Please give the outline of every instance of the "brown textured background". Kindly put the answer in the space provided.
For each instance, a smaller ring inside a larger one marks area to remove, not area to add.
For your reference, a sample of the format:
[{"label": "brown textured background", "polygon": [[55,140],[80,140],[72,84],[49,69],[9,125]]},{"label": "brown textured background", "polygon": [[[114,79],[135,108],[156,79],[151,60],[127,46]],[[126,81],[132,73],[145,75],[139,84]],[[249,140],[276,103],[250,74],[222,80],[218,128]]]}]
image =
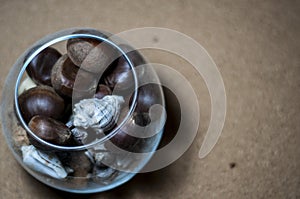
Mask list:
[{"label": "brown textured background", "polygon": [[[213,151],[204,159],[198,159],[197,155],[209,122],[209,97],[203,82],[197,83],[199,77],[191,75],[190,80],[200,93],[201,125],[198,135],[191,147],[180,159],[170,166],[157,172],[139,175],[126,184],[112,191],[85,196],[91,198],[146,198],[296,198],[300,198],[300,90],[300,0],[263,0],[249,1],[243,0],[221,1],[217,0],[207,1],[163,1],[159,0],[145,1],[35,1],[0,0],[0,7],[1,44],[0,51],[0,92],[3,88],[5,78],[18,56],[31,44],[47,34],[70,27],[91,27],[117,33],[128,29],[147,26],[156,26],[174,29],[190,36],[204,46],[216,63],[223,77],[227,95],[227,115],[223,132]],[[52,189],[35,180],[24,171],[14,159],[5,142],[2,134],[0,134],[0,198],[83,198]],[[193,74],[184,61],[162,52],[146,52],[151,60],[172,65],[179,68],[184,74]],[[234,168],[230,168],[231,162],[236,164]]]}]

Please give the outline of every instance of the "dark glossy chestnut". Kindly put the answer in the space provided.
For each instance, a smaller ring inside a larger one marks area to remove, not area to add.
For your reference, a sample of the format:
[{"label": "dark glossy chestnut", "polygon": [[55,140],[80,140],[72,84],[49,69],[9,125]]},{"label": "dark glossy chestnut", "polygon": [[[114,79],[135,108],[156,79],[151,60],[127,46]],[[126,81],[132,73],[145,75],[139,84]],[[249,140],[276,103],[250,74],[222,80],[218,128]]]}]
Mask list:
[{"label": "dark glossy chestnut", "polygon": [[55,119],[59,119],[63,116],[65,105],[64,106],[64,101],[51,87],[47,86],[38,86],[33,88],[32,88],[24,92],[18,97],[18,101],[21,113],[23,118],[25,122],[29,122],[32,117],[36,115],[41,115],[51,117]]},{"label": "dark glossy chestnut", "polygon": [[91,170],[93,165],[88,157],[84,152],[80,151],[78,152],[71,152],[70,155],[71,155],[69,164],[70,166],[74,171],[73,176],[76,177],[86,177],[87,175]]},{"label": "dark glossy chestnut", "polygon": [[96,92],[94,96],[96,98],[101,99],[105,96],[107,95],[111,95],[112,93],[111,89],[107,86],[103,84],[99,84]]},{"label": "dark glossy chestnut", "polygon": [[92,95],[96,91],[98,80],[92,73],[80,69],[69,59],[67,53],[60,58],[54,66],[52,70],[51,79],[53,87],[57,93],[64,97],[71,98],[73,93],[73,90],[76,89],[76,91],[83,95],[88,94]]},{"label": "dark glossy chestnut", "polygon": [[112,90],[119,91],[125,90],[132,87],[133,86],[132,81],[133,83],[133,77],[130,66],[123,56],[117,60],[113,62],[105,72],[103,76],[104,83],[112,89]]},{"label": "dark glossy chestnut", "polygon": [[[124,90],[129,88],[132,86],[133,78],[133,77],[129,63],[127,61],[124,56],[121,56],[114,62],[110,66],[105,72],[104,75],[104,80],[105,84],[109,86],[112,89],[120,90]],[[142,55],[131,47],[123,44],[124,45],[120,45],[121,48],[126,52],[128,52],[126,54],[131,61],[134,67],[141,65],[146,63]]]},{"label": "dark glossy chestnut", "polygon": [[[162,99],[161,98],[161,89],[160,85],[151,83],[149,84],[143,85],[138,88],[137,104],[136,107],[135,111],[139,113],[148,113],[151,106],[158,104],[162,105],[163,103]],[[132,98],[130,101],[130,105],[132,100]]]},{"label": "dark glossy chestnut", "polygon": [[84,151],[79,151],[65,152],[61,151],[56,153],[63,165],[67,167],[72,169],[74,171],[69,175],[75,178],[70,178],[70,187],[75,188],[86,186],[88,173],[89,174],[92,170],[93,166],[93,164],[87,155],[86,155]]},{"label": "dark glossy chestnut", "polygon": [[[49,117],[38,115],[37,115],[32,118],[28,124],[28,126],[35,135],[47,142],[58,145],[69,145],[72,139],[71,136],[72,136],[71,132],[67,126],[63,123]],[[33,145],[36,142],[32,142]],[[29,139],[32,140],[33,138]]]},{"label": "dark glossy chestnut", "polygon": [[122,149],[125,150],[133,152],[134,148],[136,144],[139,140],[140,139],[127,134],[128,133],[122,130],[119,130],[117,134],[115,135],[110,139],[113,144]]},{"label": "dark glossy chestnut", "polygon": [[180,126],[181,119],[182,115],[179,100],[175,94],[168,88],[163,86],[163,90],[165,99],[165,107],[167,115],[164,131],[160,144],[158,149],[162,148],[168,144],[173,140],[177,133]]},{"label": "dark glossy chestnut", "polygon": [[141,138],[132,136],[133,134],[137,135],[141,134],[142,136],[144,133],[144,129],[139,127],[144,127],[148,125],[151,121],[149,115],[146,113],[139,113],[135,112],[134,114],[133,112],[132,118],[128,122],[122,129],[118,131],[118,133],[111,138],[112,143],[117,146],[125,150],[133,152],[138,152],[143,148],[139,146],[139,142],[143,142],[144,138]]},{"label": "dark glossy chestnut", "polygon": [[36,84],[41,85],[46,85],[51,86],[51,72],[52,68],[56,62],[61,56],[60,52],[59,52],[55,49],[51,47],[48,47],[45,49],[36,56],[33,59],[29,64],[26,69],[26,71],[29,76]]}]

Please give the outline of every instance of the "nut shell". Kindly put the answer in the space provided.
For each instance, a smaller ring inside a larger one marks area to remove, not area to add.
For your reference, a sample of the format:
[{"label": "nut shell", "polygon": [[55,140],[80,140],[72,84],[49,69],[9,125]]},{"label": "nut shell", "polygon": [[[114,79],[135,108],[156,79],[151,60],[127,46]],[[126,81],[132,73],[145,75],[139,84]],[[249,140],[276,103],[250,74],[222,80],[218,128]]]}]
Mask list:
[{"label": "nut shell", "polygon": [[74,88],[76,91],[76,95],[88,95],[85,97],[90,97],[94,93],[95,93],[98,81],[94,74],[88,72],[80,69],[69,59],[67,54],[65,54],[57,61],[52,70],[51,79],[53,87],[57,93],[64,97],[69,98],[73,97],[72,96]]},{"label": "nut shell", "polygon": [[[58,145],[67,145],[70,143],[71,139],[71,132],[66,125],[61,122],[60,122],[49,117],[41,116],[39,115],[35,115],[30,121],[28,125],[32,132],[40,138],[47,142]],[[32,138],[30,139],[33,145],[36,142],[32,142]]]},{"label": "nut shell", "polygon": [[35,57],[33,59],[29,64],[26,69],[26,71],[29,76],[36,84],[41,85],[46,85],[51,86],[51,71],[53,67],[57,60],[61,57],[61,53],[59,52],[55,49],[51,47],[48,47],[42,51]]},{"label": "nut shell", "polygon": [[91,49],[82,62],[80,66],[81,69],[94,73],[98,74],[98,76],[101,76],[104,72],[110,65],[110,64],[120,56],[120,53],[115,48],[108,44],[104,42],[103,42]]},{"label": "nut shell", "polygon": [[[133,84],[133,77],[129,63],[127,61],[124,56],[120,56],[105,72],[104,77],[104,81],[106,85],[107,85],[112,89],[120,90],[124,90],[129,88],[134,85]],[[131,61],[134,67],[145,64],[146,62],[141,54],[130,46],[124,44],[119,46],[125,51],[126,52],[128,52],[126,54]]]},{"label": "nut shell", "polygon": [[109,87],[103,84],[99,84],[98,87],[97,91],[94,96],[96,98],[101,99],[107,95],[111,95],[112,93],[112,92]]},{"label": "nut shell", "polygon": [[[101,43],[102,42],[96,39],[86,38],[75,38],[67,41],[67,51],[68,55],[74,64],[78,66],[81,66],[81,64],[86,57],[94,47],[95,47]],[[73,34],[90,34],[100,36],[105,38],[109,37],[107,35],[99,31],[91,29],[87,29],[89,30],[79,30],[74,32]]]},{"label": "nut shell", "polygon": [[23,119],[28,123],[33,116],[37,115],[41,115],[50,117],[55,119],[59,119],[63,116],[64,108],[65,108],[64,101],[51,87],[47,86],[39,86],[32,88],[22,93],[18,98],[19,107],[22,114]]},{"label": "nut shell", "polygon": [[151,122],[148,114],[146,113],[136,113],[136,112],[132,115],[132,119],[131,119],[119,130],[117,134],[116,134],[110,139],[113,144],[123,149],[128,151],[135,152],[141,151],[143,148],[138,145],[143,140],[149,139],[148,138],[144,139],[144,138],[135,137],[129,134],[139,134],[143,135],[145,133],[143,128],[139,128],[139,126],[144,127],[150,123]]},{"label": "nut shell", "polygon": [[[138,90],[137,103],[135,111],[138,113],[148,113],[151,106],[158,104],[162,105],[163,103],[161,96],[162,91],[160,85],[152,83],[148,84],[146,84],[139,87]],[[130,105],[132,102],[132,98],[130,101]]]}]

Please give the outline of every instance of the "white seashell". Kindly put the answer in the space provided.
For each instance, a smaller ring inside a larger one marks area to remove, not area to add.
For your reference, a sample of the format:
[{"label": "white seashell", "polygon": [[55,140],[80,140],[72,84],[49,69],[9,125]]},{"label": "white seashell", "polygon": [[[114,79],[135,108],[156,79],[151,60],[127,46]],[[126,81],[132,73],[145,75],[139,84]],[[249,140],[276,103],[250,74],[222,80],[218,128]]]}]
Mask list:
[{"label": "white seashell", "polygon": [[66,177],[67,176],[67,172],[66,171],[59,160],[54,153],[46,153],[37,149],[32,145],[28,145],[30,146],[23,146],[21,147],[23,158],[23,160],[24,164],[33,170],[39,172],[57,179],[62,179]]},{"label": "white seashell", "polygon": [[114,154],[110,152],[96,152],[98,153],[94,153],[95,164],[98,165],[104,164],[108,166],[112,166],[114,164],[115,160],[115,158],[116,158]]},{"label": "white seashell", "polygon": [[22,94],[24,91],[29,90],[29,89],[37,86],[37,84],[33,82],[33,80],[31,78],[27,77],[20,85],[18,91],[18,95]]},{"label": "white seashell", "polygon": [[88,136],[88,132],[83,129],[77,128],[75,128],[71,130],[72,136],[73,134],[73,139],[75,140],[77,144],[85,144],[86,142],[86,140]]},{"label": "white seashell", "polygon": [[108,150],[105,146],[104,143],[100,143],[100,144],[95,145],[93,148],[94,151],[107,152],[108,152]]},{"label": "white seashell", "polygon": [[115,125],[120,114],[121,105],[124,103],[124,99],[122,96],[112,95],[108,95],[101,99],[94,98],[88,99],[84,99],[79,102],[75,105],[73,116],[73,126],[78,127],[85,129],[93,129],[97,133],[105,132],[111,129]]},{"label": "white seashell", "polygon": [[89,159],[92,164],[95,164],[95,159],[94,161],[93,153],[92,153],[89,151],[85,151],[84,153]]},{"label": "white seashell", "polygon": [[[85,153],[86,155],[94,164],[98,165],[102,164],[104,160],[109,160],[111,159],[111,155],[110,157],[109,152],[104,145],[105,144],[98,144],[92,148],[87,150]],[[107,165],[107,162],[106,163]]]},{"label": "white seashell", "polygon": [[71,115],[70,119],[68,121],[65,125],[69,128],[71,129],[73,126],[73,115]]},{"label": "white seashell", "polygon": [[104,169],[103,169],[96,167],[94,167],[93,173],[97,180],[103,180],[113,177],[113,173],[114,174],[118,171],[109,167]]}]

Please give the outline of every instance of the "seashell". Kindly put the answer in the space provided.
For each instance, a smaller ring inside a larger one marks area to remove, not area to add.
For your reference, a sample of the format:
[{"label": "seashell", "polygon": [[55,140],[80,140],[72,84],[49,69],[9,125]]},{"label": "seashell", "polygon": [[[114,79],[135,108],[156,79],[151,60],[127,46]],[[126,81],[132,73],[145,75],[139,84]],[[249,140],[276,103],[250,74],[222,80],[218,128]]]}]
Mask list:
[{"label": "seashell", "polygon": [[30,146],[22,146],[21,149],[23,157],[23,163],[27,166],[33,170],[52,177],[58,179],[62,179],[66,177],[68,173],[67,172],[64,168],[59,160],[55,154],[51,153],[46,153],[37,149],[32,145],[28,145]]},{"label": "seashell", "polygon": [[29,90],[29,89],[37,86],[38,85],[34,82],[33,81],[31,78],[27,77],[20,85],[18,91],[18,95],[22,94],[24,91]]},{"label": "seashell", "polygon": [[109,166],[114,164],[115,160],[115,158],[116,158],[114,154],[110,152],[96,152],[98,153],[94,153],[94,157],[95,163],[96,165],[101,166],[103,164]]},{"label": "seashell", "polygon": [[88,150],[83,153],[87,156],[85,157],[89,157],[88,158],[92,164],[95,164],[95,159],[94,161],[93,153],[92,153]]},{"label": "seashell", "polygon": [[115,173],[116,175],[118,171],[109,167],[104,168],[100,168],[96,166],[97,167],[94,167],[93,171],[93,175],[95,179],[95,180],[99,180],[99,181],[103,182],[103,180],[107,180],[113,178]]},{"label": "seashell", "polygon": [[115,174],[117,174],[118,171],[117,170],[110,167],[110,166],[114,166],[116,160],[115,159],[116,154],[110,153],[112,152],[107,151],[106,147],[102,144],[100,144],[96,146],[93,148],[94,149],[89,151],[89,155],[93,157],[94,162],[93,175],[95,180],[103,182],[103,180],[107,180],[113,178]]},{"label": "seashell", "polygon": [[87,142],[88,132],[83,129],[79,128],[75,128],[71,130],[71,132],[73,136],[74,141],[78,144],[81,145]]},{"label": "seashell", "polygon": [[68,121],[67,121],[65,125],[70,129],[72,129],[74,127],[73,124],[73,115],[71,115],[71,116]]},{"label": "seashell", "polygon": [[101,166],[103,164],[108,165],[106,166],[112,165],[115,159],[115,155],[107,149],[104,145],[105,144],[98,144],[93,147],[93,148],[89,150],[89,152],[93,157],[94,161],[97,166]]},{"label": "seashell", "polygon": [[94,98],[88,99],[84,99],[78,102],[75,106],[73,116],[73,125],[80,128],[87,129],[93,129],[97,133],[101,133],[109,130],[113,128],[117,121],[120,114],[121,105],[124,103],[124,99],[122,96],[112,95],[108,95],[101,99]]}]

